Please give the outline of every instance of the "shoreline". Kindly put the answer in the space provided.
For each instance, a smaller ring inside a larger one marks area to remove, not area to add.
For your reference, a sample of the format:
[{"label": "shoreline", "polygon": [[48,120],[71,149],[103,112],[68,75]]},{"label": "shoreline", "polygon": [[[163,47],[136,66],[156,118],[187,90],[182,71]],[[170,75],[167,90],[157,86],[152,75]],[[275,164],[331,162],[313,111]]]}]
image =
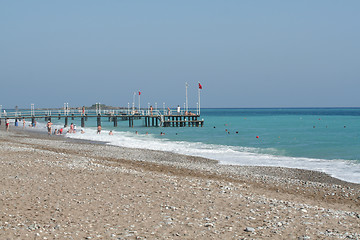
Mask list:
[{"label": "shoreline", "polygon": [[[360,177],[358,181],[355,175],[346,176],[345,174],[346,170],[352,171],[352,167],[344,163],[345,167],[341,173],[337,172],[335,167],[330,167],[319,165],[306,165],[309,167],[303,167],[297,168],[298,163],[294,165],[290,163],[280,163],[274,164],[264,165],[258,162],[253,165],[245,165],[243,161],[240,165],[240,163],[223,163],[220,156],[216,158],[212,157],[211,161],[217,161],[221,165],[235,167],[233,168],[242,167],[252,167],[271,168],[275,169],[279,168],[290,169],[295,169],[298,171],[306,171],[313,172],[317,175],[320,174],[324,174],[323,177],[319,177],[313,178],[309,173],[307,178],[299,178],[304,180],[321,181],[330,181],[334,184],[339,184],[344,185],[345,183],[354,184],[360,184]],[[99,140],[95,138],[90,139],[78,139],[78,140],[96,144],[108,144],[113,146],[127,148],[126,146],[121,146],[111,143],[112,139],[103,140]],[[23,129],[20,127],[13,127],[12,130],[15,131],[27,131],[34,134],[45,134],[45,128],[43,132],[40,128],[35,129],[31,128],[27,128]],[[305,157],[297,156],[296,158],[301,159],[303,158],[309,160],[310,162],[314,160],[319,161],[323,160],[328,161],[332,160],[332,158],[328,159],[319,159],[311,157]],[[59,136],[75,141],[76,137],[65,137],[66,132],[65,134]],[[293,158],[290,156],[280,156],[274,155],[274,160],[278,157],[283,158]],[[273,171],[269,171],[271,176],[275,176],[278,174]],[[183,154],[187,156],[195,156],[188,154],[179,152],[176,154]],[[150,150],[152,149],[146,148],[138,148],[138,150]],[[170,151],[165,150],[163,152],[173,153],[177,152]],[[207,158],[207,156],[197,155],[201,158]],[[302,176],[305,174],[296,174],[296,176]],[[156,151],[163,151],[163,150],[153,150]],[[348,161],[346,160],[337,159],[343,161]],[[312,170],[314,169],[320,169],[318,170]],[[329,162],[328,164],[333,164]],[[340,168],[344,166],[339,166]]]},{"label": "shoreline", "polygon": [[[213,163],[217,163],[219,166],[223,166],[225,168],[244,168],[254,170],[259,169],[263,169],[262,174],[268,175],[274,177],[293,178],[298,180],[307,181],[313,181],[321,183],[327,183],[347,186],[356,187],[360,187],[360,183],[351,182],[334,177],[327,173],[314,170],[303,169],[299,168],[286,167],[278,166],[265,166],[243,165],[225,164],[221,164],[219,160],[211,159],[195,156],[158,150],[153,150],[141,148],[130,148],[114,145],[108,142],[98,140],[98,141],[65,137],[65,134],[61,135],[51,135],[50,137],[55,139],[59,137],[64,139],[64,141],[104,145],[131,150],[142,151],[159,152],[164,153],[201,159],[203,159]],[[31,129],[22,129],[19,127],[11,130],[17,132],[25,132],[30,134],[30,137],[36,138],[43,139],[43,137],[48,137],[47,132],[45,131]],[[286,173],[291,171],[291,174]],[[275,170],[279,169],[279,171]]]},{"label": "shoreline", "polygon": [[[114,239],[119,236],[130,240],[138,236],[151,239],[162,238],[194,239],[216,238],[252,237],[286,239],[297,230],[297,237],[307,236],[316,238],[353,236],[355,240],[360,236],[357,232],[360,226],[360,184],[346,182],[332,177],[324,173],[306,170],[276,167],[262,167],[222,165],[214,160],[172,153],[142,149],[132,149],[109,145],[104,143],[72,139],[61,136],[48,136],[42,133],[19,129],[6,132],[0,128],[1,170],[4,174],[1,190],[1,203],[12,216],[31,214],[25,218],[32,223],[38,214],[43,228],[47,224],[52,226],[54,221],[48,219],[48,215],[57,215],[56,219],[64,224],[67,215],[79,225],[85,218],[80,213],[92,206],[93,212],[108,213],[118,224],[117,230],[107,236],[99,225],[88,222],[78,229],[80,236],[95,236],[89,229],[97,229],[105,238]],[[29,231],[29,225],[24,229],[9,224],[17,230],[13,231],[3,223],[14,221],[5,214],[0,223],[3,230],[0,235],[4,237],[19,235],[23,237],[32,236],[55,236],[50,232],[57,232],[58,236],[65,237],[64,232],[69,230],[74,237],[76,230],[67,225],[67,230],[61,231],[54,226],[44,234],[36,228]],[[28,196],[32,196],[29,202],[34,202],[37,195],[49,194],[51,201],[45,205],[61,205],[67,212],[59,217],[56,211],[40,214],[42,207],[19,210]],[[112,206],[117,202],[121,202],[120,216],[101,208],[105,203],[101,203],[104,198],[110,209],[117,210]],[[32,191],[28,192],[13,182],[22,180]],[[74,207],[71,198],[80,198],[87,203],[86,207],[79,203]],[[126,221],[121,219],[129,214],[126,204],[135,210]],[[319,223],[321,227],[304,223],[304,213],[310,222]],[[28,193],[18,198],[8,197],[16,192]],[[333,216],[323,220],[316,216],[322,216],[324,211]],[[275,223],[268,219],[275,217],[284,219]],[[351,223],[350,225],[339,224],[339,218]],[[229,231],[229,220],[237,216],[237,221],[231,221],[231,231]],[[58,196],[52,194],[52,187],[57,188]],[[140,216],[145,224],[140,224],[135,220]],[[105,224],[104,220],[94,217],[98,223]],[[81,195],[74,195],[68,199],[63,196],[76,193]],[[337,229],[338,232],[326,232],[326,229]],[[161,202],[160,210],[152,207]],[[164,220],[163,211],[170,217]],[[151,226],[152,220],[161,222]],[[292,221],[286,221],[286,216],[291,216]],[[190,208],[198,210],[197,216]],[[42,193],[35,186],[39,183]],[[13,205],[9,199],[20,205]],[[276,208],[277,212],[272,212],[271,208]],[[79,183],[71,181],[76,178]],[[248,226],[253,229],[245,231]],[[47,182],[38,181],[44,178]],[[126,196],[123,193],[130,189]],[[285,213],[281,208],[288,209]],[[103,198],[97,198],[98,193]],[[222,219],[227,215],[232,217]]]}]

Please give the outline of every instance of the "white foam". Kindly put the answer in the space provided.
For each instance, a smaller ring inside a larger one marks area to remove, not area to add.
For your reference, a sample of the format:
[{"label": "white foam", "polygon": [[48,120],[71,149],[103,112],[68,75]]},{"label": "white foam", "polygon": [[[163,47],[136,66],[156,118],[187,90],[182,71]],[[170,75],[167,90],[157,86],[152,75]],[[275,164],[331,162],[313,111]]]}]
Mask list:
[{"label": "white foam", "polygon": [[[131,132],[113,132],[114,135],[110,136],[108,131],[103,131],[98,135],[96,129],[86,128],[84,134],[77,133],[75,134],[66,134],[67,137],[90,140],[97,141],[103,141],[113,145],[131,148],[139,148],[172,152],[194,156],[198,156],[216,160],[219,160],[221,164],[241,165],[260,166],[274,166],[296,168],[324,172],[332,176],[349,182],[360,183],[360,165],[352,161],[344,160],[331,160],[278,156],[267,154],[262,154],[263,149],[227,146],[223,145],[207,144],[199,142],[171,141],[165,138],[159,139],[150,134],[148,135],[137,135]],[[267,149],[267,152],[276,152],[276,149]]]}]

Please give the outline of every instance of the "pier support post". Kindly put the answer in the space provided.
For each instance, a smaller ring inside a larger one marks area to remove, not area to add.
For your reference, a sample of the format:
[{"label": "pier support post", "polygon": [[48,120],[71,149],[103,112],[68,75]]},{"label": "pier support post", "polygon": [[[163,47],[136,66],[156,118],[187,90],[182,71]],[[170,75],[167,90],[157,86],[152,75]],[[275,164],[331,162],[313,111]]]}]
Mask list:
[{"label": "pier support post", "polygon": [[143,118],[145,119],[145,127],[147,127],[147,117]]},{"label": "pier support post", "polygon": [[134,125],[134,117],[129,117],[129,127],[132,127],[133,129]]},{"label": "pier support post", "polygon": [[117,127],[117,117],[115,115],[113,118],[114,127]]},{"label": "pier support post", "polygon": [[154,128],[154,117],[152,117],[152,125]]},{"label": "pier support post", "polygon": [[73,113],[71,119],[74,120],[74,115]]},{"label": "pier support post", "polygon": [[0,117],[0,127],[1,125],[2,119]]},{"label": "pier support post", "polygon": [[100,114],[98,114],[97,119],[97,126],[101,126],[101,118]]},{"label": "pier support post", "polygon": [[48,118],[48,122],[49,120],[51,123],[52,120],[50,115]]},{"label": "pier support post", "polygon": [[158,124],[159,120],[160,119],[156,118],[156,127],[160,126],[159,125],[159,122]]},{"label": "pier support post", "polygon": [[61,114],[58,115],[58,120],[62,119],[61,118]]},{"label": "pier support post", "polygon": [[48,120],[48,116],[46,115],[44,119],[46,123]]},{"label": "pier support post", "polygon": [[85,114],[85,121],[89,120],[88,119],[87,114]]},{"label": "pier support post", "polygon": [[68,117],[66,115],[65,120],[64,128],[65,127],[69,126],[68,125]]},{"label": "pier support post", "polygon": [[82,128],[85,127],[85,118],[83,117],[81,117],[81,126]]}]

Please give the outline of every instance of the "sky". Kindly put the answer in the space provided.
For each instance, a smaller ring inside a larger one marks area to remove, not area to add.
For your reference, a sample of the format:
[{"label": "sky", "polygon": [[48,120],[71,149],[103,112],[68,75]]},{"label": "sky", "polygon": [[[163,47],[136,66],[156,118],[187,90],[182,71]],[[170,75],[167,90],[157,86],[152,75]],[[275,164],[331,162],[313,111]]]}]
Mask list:
[{"label": "sky", "polygon": [[125,107],[132,104],[134,92],[141,91],[141,106],[154,105],[170,107],[183,106],[185,99],[185,82],[189,83],[188,94],[189,107],[196,107],[198,100],[198,81],[203,87],[201,94],[201,107],[257,108],[278,107],[360,107],[360,1],[309,0],[297,1],[224,0],[140,1],[134,0],[130,1],[110,0],[105,1],[83,0],[72,1],[24,0],[14,1],[0,0],[0,104],[4,108],[29,108],[34,103],[36,108],[61,107],[68,102],[70,107],[89,106],[98,102],[108,105]]}]

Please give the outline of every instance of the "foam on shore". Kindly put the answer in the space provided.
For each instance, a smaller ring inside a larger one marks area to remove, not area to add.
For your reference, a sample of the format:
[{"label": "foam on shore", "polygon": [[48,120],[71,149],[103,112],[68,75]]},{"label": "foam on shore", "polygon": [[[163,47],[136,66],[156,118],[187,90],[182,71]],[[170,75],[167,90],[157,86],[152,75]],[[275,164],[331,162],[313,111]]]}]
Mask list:
[{"label": "foam on shore", "polygon": [[[86,140],[107,142],[112,145],[130,148],[139,148],[162,151],[201,157],[217,160],[222,164],[248,166],[269,166],[295,168],[323,172],[328,174],[333,177],[346,181],[356,183],[360,183],[360,164],[356,164],[350,161],[340,159],[336,160],[329,160],[319,159],[278,156],[270,154],[265,154],[263,149],[239,147],[211,144],[205,144],[200,142],[172,141],[168,140],[165,135],[162,139],[156,138],[150,134],[149,135],[141,134],[137,135],[132,132],[121,132],[113,131],[113,135],[109,136],[108,131],[104,131],[100,134],[93,128],[86,128],[84,134],[77,133],[75,134],[66,134],[66,137]],[[276,149],[268,149],[267,152],[276,151]]]}]

